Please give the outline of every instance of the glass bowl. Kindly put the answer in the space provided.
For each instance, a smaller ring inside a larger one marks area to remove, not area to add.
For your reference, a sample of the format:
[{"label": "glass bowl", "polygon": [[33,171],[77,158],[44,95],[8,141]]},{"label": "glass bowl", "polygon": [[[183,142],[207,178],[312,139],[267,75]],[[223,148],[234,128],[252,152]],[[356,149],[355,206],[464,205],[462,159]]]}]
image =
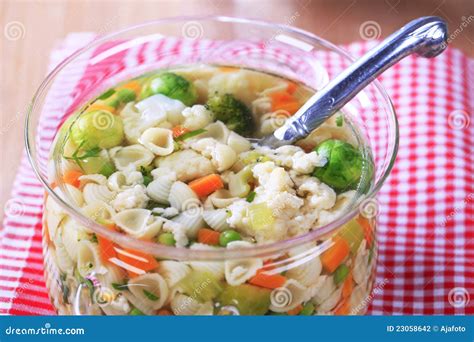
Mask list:
[{"label": "glass bowl", "polygon": [[[317,90],[354,61],[344,50],[310,33],[293,27],[246,19],[225,17],[163,19],[138,25],[97,39],[67,58],[48,75],[35,94],[27,115],[25,137],[29,160],[46,191],[43,221],[43,238],[46,281],[52,303],[59,314],[161,314],[194,315],[229,314],[251,315],[274,314],[364,314],[370,301],[375,275],[377,255],[376,222],[378,207],[375,197],[391,170],[396,156],[398,141],[398,125],[392,104],[383,87],[376,80],[343,108],[345,115],[358,131],[358,142],[364,154],[374,160],[373,178],[357,189],[355,197],[328,223],[303,235],[279,242],[244,249],[204,250],[172,247],[140,240],[109,229],[84,215],[61,179],[54,147],[61,135],[57,133],[62,123],[88,100],[117,83],[151,70],[201,64],[242,67],[279,75],[299,82]],[[82,239],[74,228],[79,227],[110,243],[114,252],[125,256],[135,268],[131,270],[120,261],[112,265],[103,261],[92,246],[96,243],[65,245],[64,237],[72,234],[76,243]],[[255,280],[231,286],[226,281],[225,271],[236,265],[245,267],[258,262],[264,266],[258,270],[267,281],[262,284]],[[90,274],[79,271],[78,264],[86,260],[96,264]],[[139,286],[151,286],[147,294]],[[152,267],[139,267],[150,262]],[[127,286],[123,280],[131,278]]]}]

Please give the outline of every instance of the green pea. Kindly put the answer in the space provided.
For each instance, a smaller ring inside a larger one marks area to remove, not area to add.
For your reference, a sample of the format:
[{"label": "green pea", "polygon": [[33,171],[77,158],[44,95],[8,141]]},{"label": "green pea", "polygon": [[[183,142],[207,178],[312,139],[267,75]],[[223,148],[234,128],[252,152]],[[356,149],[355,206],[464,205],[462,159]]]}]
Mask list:
[{"label": "green pea", "polygon": [[301,311],[299,315],[309,316],[313,314],[315,309],[314,304],[310,302],[309,302],[305,304],[302,311]]},{"label": "green pea", "polygon": [[229,242],[241,240],[241,235],[237,232],[233,230],[228,230],[223,232],[222,232],[219,238],[219,242],[222,247],[226,247]]},{"label": "green pea", "polygon": [[138,309],[137,308],[133,308],[130,312],[129,315],[144,315],[144,313]]},{"label": "green pea", "polygon": [[345,264],[341,264],[334,272],[334,281],[335,285],[338,285],[342,283],[345,279],[349,273],[349,269]]},{"label": "green pea", "polygon": [[164,245],[170,246],[174,246],[176,242],[172,233],[166,232],[168,233],[163,233],[158,236],[158,242]]}]

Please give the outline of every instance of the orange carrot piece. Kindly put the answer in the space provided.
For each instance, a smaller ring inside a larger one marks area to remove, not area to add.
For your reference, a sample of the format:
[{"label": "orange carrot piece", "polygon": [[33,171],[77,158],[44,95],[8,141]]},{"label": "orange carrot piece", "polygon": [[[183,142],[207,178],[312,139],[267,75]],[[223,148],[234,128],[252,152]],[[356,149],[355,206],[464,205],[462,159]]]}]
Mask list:
[{"label": "orange carrot piece", "polygon": [[173,127],[172,131],[173,137],[174,138],[176,138],[190,131],[190,130],[180,125]]},{"label": "orange carrot piece", "polygon": [[288,113],[290,117],[292,115],[293,115],[298,111],[301,106],[298,102],[294,101],[290,101],[292,102],[284,102],[272,105],[272,111],[283,111]]},{"label": "orange carrot piece", "polygon": [[287,278],[279,274],[270,275],[270,274],[265,273],[265,271],[258,271],[256,275],[252,277],[249,281],[250,284],[270,289],[273,289],[281,287],[285,284]]},{"label": "orange carrot piece", "polygon": [[350,302],[349,298],[345,298],[347,299],[343,299],[339,305],[337,307],[334,312],[334,315],[349,315],[350,313]]},{"label": "orange carrot piece", "polygon": [[139,82],[135,80],[134,80],[117,87],[117,90],[125,89],[129,89],[134,91],[137,97],[141,90],[141,86]]},{"label": "orange carrot piece", "polygon": [[115,249],[115,244],[109,240],[97,234],[97,238],[99,247],[100,256],[103,262],[108,263],[110,263],[110,259],[115,258],[117,257],[117,253]]},{"label": "orange carrot piece", "polygon": [[358,216],[356,220],[362,227],[364,232],[365,238],[367,242],[367,246],[369,249],[372,245],[373,240],[374,236],[374,232],[373,232],[371,223],[368,219],[362,216]]},{"label": "orange carrot piece", "polygon": [[351,296],[353,289],[353,285],[352,272],[350,272],[347,276],[343,284],[342,291],[342,297],[344,298],[348,298]]},{"label": "orange carrot piece", "polygon": [[116,246],[115,250],[117,253],[117,258],[121,261],[126,265],[121,264],[117,265],[127,270],[129,277],[132,278],[145,273],[158,267],[158,263],[154,257],[150,255],[135,250],[118,248]]},{"label": "orange carrot piece", "polygon": [[327,250],[321,255],[321,261],[323,266],[329,273],[333,273],[336,269],[349,254],[350,250],[350,247],[347,241],[337,236],[333,238],[334,244]]},{"label": "orange carrot piece", "polygon": [[211,174],[206,176],[205,176],[195,180],[191,181],[188,185],[199,197],[203,197],[208,195],[217,190],[223,188],[224,184],[220,176],[216,174]]},{"label": "orange carrot piece", "polygon": [[298,306],[293,309],[292,309],[288,311],[287,312],[288,315],[293,315],[291,316],[297,315],[303,310],[303,306],[304,305],[300,304]]},{"label": "orange carrot piece", "polygon": [[206,228],[202,228],[198,230],[197,237],[198,242],[210,245],[218,245],[219,243],[220,233],[211,229]]},{"label": "orange carrot piece", "polygon": [[157,313],[157,315],[166,316],[170,316],[174,314],[170,311],[171,310],[166,309],[160,309]]},{"label": "orange carrot piece", "polygon": [[288,82],[286,91],[290,94],[292,95],[296,90],[297,90],[298,86],[296,83],[289,81],[291,82]]},{"label": "orange carrot piece", "polygon": [[79,177],[80,177],[84,174],[80,171],[74,170],[69,170],[64,174],[63,179],[64,182],[73,186],[77,188],[80,186],[80,182]]},{"label": "orange carrot piece", "polygon": [[88,107],[86,111],[89,112],[99,110],[104,110],[113,113],[115,112],[115,108],[114,107],[99,103],[95,102]]}]

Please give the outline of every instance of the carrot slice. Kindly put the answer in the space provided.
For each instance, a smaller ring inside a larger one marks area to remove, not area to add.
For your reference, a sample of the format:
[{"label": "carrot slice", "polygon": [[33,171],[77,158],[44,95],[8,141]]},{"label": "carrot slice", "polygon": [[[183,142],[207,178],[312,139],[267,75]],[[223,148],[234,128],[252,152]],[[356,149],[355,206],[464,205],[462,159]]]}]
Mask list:
[{"label": "carrot slice", "polygon": [[348,298],[351,296],[353,289],[353,285],[352,272],[350,272],[347,276],[343,284],[342,291],[342,297],[344,298]]},{"label": "carrot slice", "polygon": [[174,138],[176,138],[190,131],[190,130],[180,125],[173,127],[172,132]]},{"label": "carrot slice", "polygon": [[238,68],[226,66],[222,66],[217,69],[221,72],[234,72],[238,70]]},{"label": "carrot slice", "polygon": [[256,275],[252,277],[249,281],[250,284],[270,289],[273,289],[278,288],[283,286],[287,280],[287,278],[279,274],[270,275],[270,274],[265,273],[265,271],[258,271]]},{"label": "carrot slice", "polygon": [[206,228],[202,228],[198,230],[197,237],[198,242],[210,245],[218,245],[219,243],[220,233],[211,229]]},{"label": "carrot slice", "polygon": [[87,108],[87,112],[89,112],[99,110],[104,110],[113,113],[115,112],[115,108],[114,107],[99,103],[96,102],[92,104]]},{"label": "carrot slice", "polygon": [[117,87],[117,90],[125,89],[129,89],[134,91],[137,97],[141,90],[141,86],[139,82],[135,80],[134,80]]},{"label": "carrot slice", "polygon": [[99,247],[100,256],[102,261],[108,263],[111,261],[109,260],[117,257],[117,253],[115,249],[115,244],[109,240],[97,234],[97,238]]},{"label": "carrot slice", "polygon": [[115,247],[115,251],[117,252],[117,257],[120,262],[116,264],[126,270],[127,270],[129,277],[132,278],[145,273],[158,267],[158,263],[154,257],[145,253],[134,250]]},{"label": "carrot slice", "polygon": [[157,315],[166,316],[170,316],[174,314],[169,310],[167,309],[162,309],[158,311],[157,314]]},{"label": "carrot slice", "polygon": [[224,184],[220,176],[216,174],[211,174],[206,176],[205,176],[198,179],[194,180],[188,184],[191,189],[200,197],[206,196],[219,189],[223,188]]},{"label": "carrot slice", "polygon": [[64,174],[63,179],[64,182],[73,186],[77,188],[80,186],[80,182],[79,177],[80,177],[84,174],[80,171],[74,170],[69,170]]},{"label": "carrot slice", "polygon": [[346,299],[343,299],[334,312],[334,315],[349,315],[350,313],[350,301],[347,297]]},{"label": "carrot slice", "polygon": [[292,94],[296,91],[298,87],[296,83],[289,81],[291,82],[288,82],[286,91],[290,94]]},{"label": "carrot slice", "polygon": [[304,305],[300,304],[298,306],[291,310],[287,311],[287,314],[290,315],[297,315],[303,310],[303,306]]},{"label": "carrot slice", "polygon": [[334,244],[327,250],[321,255],[321,261],[323,266],[329,273],[333,273],[336,269],[349,254],[350,250],[350,246],[345,240],[337,236],[333,238]]},{"label": "carrot slice", "polygon": [[294,96],[285,91],[281,92],[276,92],[269,95],[272,100],[272,111],[274,112],[279,110],[284,111],[289,113],[289,115],[293,115],[300,107],[299,103]]},{"label": "carrot slice", "polygon": [[372,245],[373,240],[374,236],[372,228],[370,221],[366,218],[362,216],[358,216],[356,220],[362,227],[364,232],[365,238],[367,242],[367,246],[369,249]]}]

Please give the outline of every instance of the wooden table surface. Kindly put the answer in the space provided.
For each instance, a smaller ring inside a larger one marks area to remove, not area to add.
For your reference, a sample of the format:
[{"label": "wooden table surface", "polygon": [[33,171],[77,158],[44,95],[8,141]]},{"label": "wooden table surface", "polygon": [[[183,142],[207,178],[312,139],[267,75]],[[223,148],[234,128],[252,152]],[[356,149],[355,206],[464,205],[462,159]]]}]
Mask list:
[{"label": "wooden table surface", "polygon": [[439,15],[447,20],[451,33],[458,32],[450,43],[474,57],[474,0],[286,0],[247,0],[237,1],[215,0],[158,1],[110,0],[93,1],[79,0],[60,1],[42,0],[0,0],[0,26],[3,34],[0,39],[0,195],[0,208],[3,208],[10,195],[11,187],[23,149],[23,123],[25,109],[33,93],[45,76],[49,53],[56,42],[62,39],[70,32],[91,31],[104,33],[136,23],[149,20],[180,15],[224,15],[250,17],[290,24],[305,29],[336,43],[346,43],[361,40],[360,27],[368,21],[376,21],[382,38],[411,19],[426,15]]}]

